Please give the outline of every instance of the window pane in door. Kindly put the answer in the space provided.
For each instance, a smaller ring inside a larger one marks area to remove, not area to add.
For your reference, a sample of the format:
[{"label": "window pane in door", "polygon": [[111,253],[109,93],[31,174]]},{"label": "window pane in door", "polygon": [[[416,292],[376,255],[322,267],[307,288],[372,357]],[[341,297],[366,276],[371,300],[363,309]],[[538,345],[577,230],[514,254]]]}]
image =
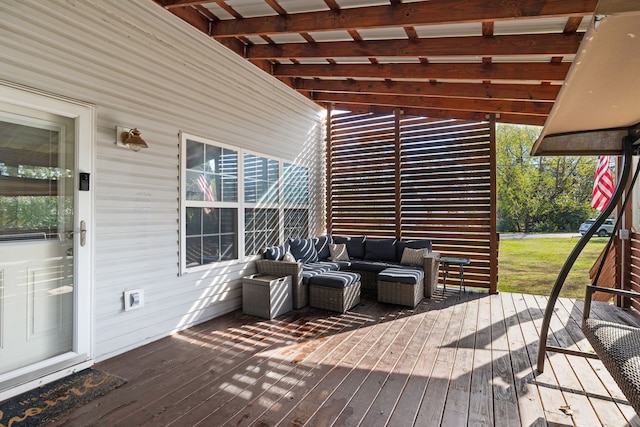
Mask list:
[{"label": "window pane in door", "polygon": [[72,195],[65,195],[60,189],[66,179],[71,178],[71,171],[60,166],[59,140],[61,136],[59,130],[29,126],[10,122],[0,121],[0,241],[34,239],[58,238],[65,224],[72,220]]}]

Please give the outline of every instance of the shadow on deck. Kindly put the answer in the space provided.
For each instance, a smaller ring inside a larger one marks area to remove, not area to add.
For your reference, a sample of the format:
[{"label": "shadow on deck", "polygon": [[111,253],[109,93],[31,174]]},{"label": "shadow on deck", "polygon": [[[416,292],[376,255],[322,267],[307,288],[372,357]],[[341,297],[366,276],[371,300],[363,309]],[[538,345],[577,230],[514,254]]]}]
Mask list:
[{"label": "shadow on deck", "polygon": [[[441,290],[432,300],[425,300],[413,310],[380,303],[365,295],[362,304],[342,315],[310,308],[290,312],[274,320],[262,320],[237,311],[97,364],[99,368],[130,380],[124,386],[58,419],[57,426],[102,425],[329,426],[360,425],[364,426],[563,425],[640,425],[640,420],[599,361],[549,352],[546,373],[536,376],[535,366],[539,330],[546,297],[505,293],[494,295],[472,291],[460,294],[455,289],[443,296]],[[550,339],[560,345],[589,350],[580,328],[582,301],[560,299],[551,326]],[[601,302],[594,307],[598,316],[605,318],[619,315]]]}]

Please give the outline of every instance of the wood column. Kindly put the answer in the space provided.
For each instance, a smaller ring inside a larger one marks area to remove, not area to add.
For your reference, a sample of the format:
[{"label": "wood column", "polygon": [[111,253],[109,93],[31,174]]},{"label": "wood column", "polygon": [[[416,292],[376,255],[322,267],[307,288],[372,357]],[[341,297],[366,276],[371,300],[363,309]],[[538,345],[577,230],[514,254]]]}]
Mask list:
[{"label": "wood column", "polygon": [[401,159],[401,122],[402,110],[396,108],[394,111],[394,132],[395,154],[395,233],[397,239],[402,239],[402,195],[401,180],[402,176],[401,169],[402,164]]},{"label": "wood column", "polygon": [[327,103],[326,106],[327,113],[326,118],[325,158],[326,162],[325,171],[326,176],[325,185],[325,204],[326,210],[325,217],[325,221],[327,233],[332,234],[332,211],[333,207],[331,193],[332,195],[332,185],[333,181],[332,176],[332,146],[332,119],[333,103]]},{"label": "wood column", "polygon": [[499,237],[497,230],[497,163],[496,130],[496,117],[494,113],[489,116],[490,128],[490,216],[490,252],[490,293],[497,293],[498,273]]}]

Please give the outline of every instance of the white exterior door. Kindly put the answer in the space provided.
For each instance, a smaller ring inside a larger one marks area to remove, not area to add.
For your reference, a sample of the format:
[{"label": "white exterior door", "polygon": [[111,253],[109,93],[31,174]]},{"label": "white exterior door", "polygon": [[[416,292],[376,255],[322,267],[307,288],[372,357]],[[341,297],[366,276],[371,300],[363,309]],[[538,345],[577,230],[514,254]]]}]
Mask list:
[{"label": "white exterior door", "polygon": [[92,167],[91,157],[93,118],[93,107],[42,95],[18,88],[0,85],[0,396],[15,394],[23,389],[63,375],[74,366],[91,363],[91,246],[92,204],[90,174]]}]

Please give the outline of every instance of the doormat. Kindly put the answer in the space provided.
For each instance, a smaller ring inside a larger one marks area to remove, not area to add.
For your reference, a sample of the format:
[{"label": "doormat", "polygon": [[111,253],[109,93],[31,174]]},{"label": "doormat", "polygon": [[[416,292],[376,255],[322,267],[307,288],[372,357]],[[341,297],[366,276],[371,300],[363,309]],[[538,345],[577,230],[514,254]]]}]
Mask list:
[{"label": "doormat", "polygon": [[55,419],[65,412],[78,407],[121,386],[127,382],[123,378],[90,368],[89,368],[41,387],[19,395],[0,404],[0,426],[38,426]]}]

